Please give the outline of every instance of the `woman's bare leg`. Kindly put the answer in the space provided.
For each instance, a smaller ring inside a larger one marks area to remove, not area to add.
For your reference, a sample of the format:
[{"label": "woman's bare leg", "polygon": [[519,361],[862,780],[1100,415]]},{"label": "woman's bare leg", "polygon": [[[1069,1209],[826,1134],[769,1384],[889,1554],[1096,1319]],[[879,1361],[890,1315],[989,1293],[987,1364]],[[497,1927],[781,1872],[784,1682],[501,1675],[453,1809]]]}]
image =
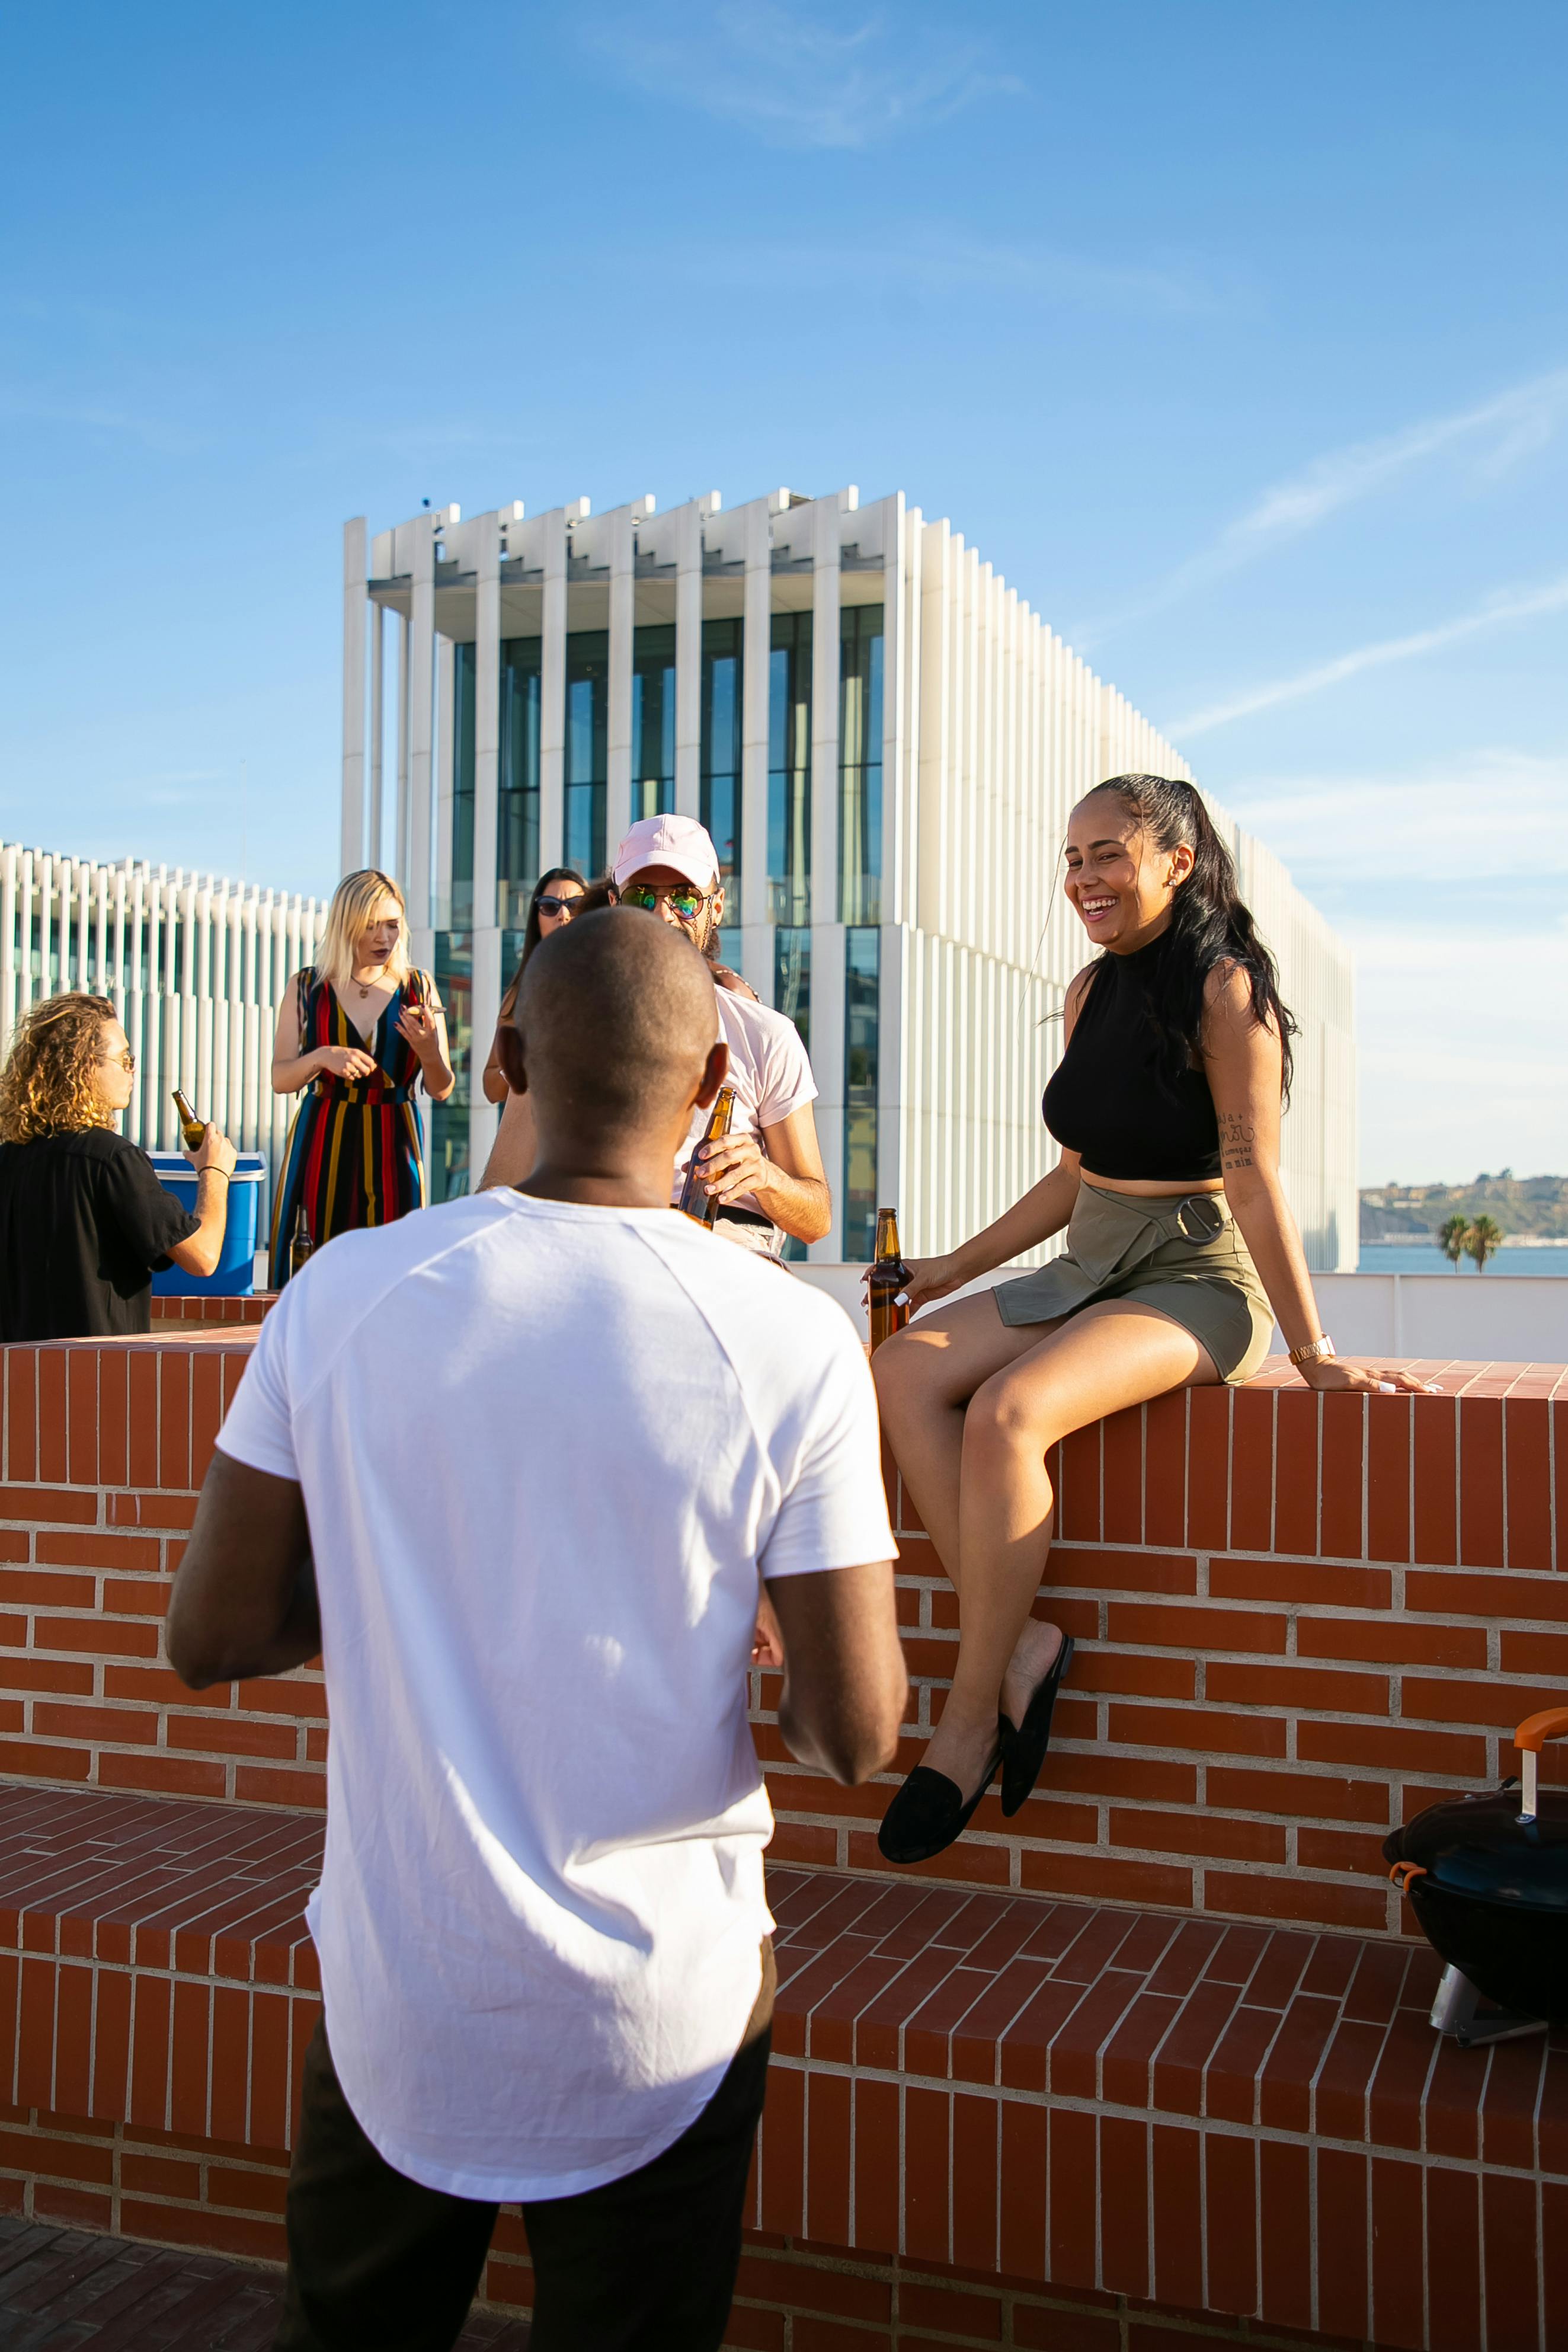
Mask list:
[{"label": "woman's bare leg", "polygon": [[1217,1381],[1215,1364],[1196,1337],[1156,1309],[1115,1299],[1083,1310],[979,1385],[963,1418],[958,1527],[960,1644],[951,1691],[924,1760],[970,1792],[993,1753],[999,1703],[1015,1723],[1061,1643],[1056,1629],[1032,1622],[1030,1612],[1044,1573],[1054,1500],[1043,1457],[1054,1443],[1099,1418],[1177,1389]]},{"label": "woman's bare leg", "polygon": [[967,1297],[925,1315],[883,1345],[872,1360],[882,1423],[901,1474],[948,1579],[957,1587],[959,1573],[959,1496],[965,1413],[970,1399],[989,1378],[1040,1345],[1042,1336],[1057,1324],[1012,1328],[1004,1323],[989,1293]]}]

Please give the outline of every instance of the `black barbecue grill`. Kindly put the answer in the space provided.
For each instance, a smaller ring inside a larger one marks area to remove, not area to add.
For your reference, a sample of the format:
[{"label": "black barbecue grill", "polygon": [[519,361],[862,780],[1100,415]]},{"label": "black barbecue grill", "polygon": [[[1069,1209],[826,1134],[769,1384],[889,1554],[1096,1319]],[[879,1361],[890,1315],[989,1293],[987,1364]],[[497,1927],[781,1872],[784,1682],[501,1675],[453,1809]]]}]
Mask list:
[{"label": "black barbecue grill", "polygon": [[[1568,1734],[1568,1707],[1533,1715],[1519,1727],[1513,1739],[1522,1757],[1522,1774],[1497,1789],[1433,1805],[1387,1839],[1383,1849],[1394,1881],[1412,1903],[1418,1925],[1447,1966],[1431,2021],[1467,2046],[1543,2030],[1546,2025],[1568,2025],[1568,1791],[1539,1790],[1539,1752],[1545,1741]],[[1482,2000],[1495,2005],[1492,2014],[1479,2009]]]}]

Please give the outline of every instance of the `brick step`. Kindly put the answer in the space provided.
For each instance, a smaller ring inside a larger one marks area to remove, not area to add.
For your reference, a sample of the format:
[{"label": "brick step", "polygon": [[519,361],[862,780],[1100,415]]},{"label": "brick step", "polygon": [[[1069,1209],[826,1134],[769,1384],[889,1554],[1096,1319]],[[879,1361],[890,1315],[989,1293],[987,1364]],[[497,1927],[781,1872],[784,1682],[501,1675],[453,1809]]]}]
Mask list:
[{"label": "brick step", "polygon": [[[781,1971],[773,2069],[749,2221],[768,2244],[803,2241],[854,2260],[910,2262],[1410,2347],[1464,2344],[1509,2352],[1568,2339],[1568,2128],[1563,2036],[1463,2053],[1429,2031],[1437,1963],[1424,1947],[782,1867],[769,1873]],[[299,2061],[319,2009],[317,1971],[301,1910],[320,1863],[320,1816],[86,1791],[0,1786],[0,2005],[12,2028],[0,2095],[17,2120],[50,2112],[116,2138],[161,2133],[277,2172],[290,2141]],[[526,2303],[515,2224],[491,2263],[491,2298]],[[130,2233],[168,2234],[168,2213],[115,2191],[114,2221]],[[9,2137],[0,2172],[29,2172],[26,2131]]]}]

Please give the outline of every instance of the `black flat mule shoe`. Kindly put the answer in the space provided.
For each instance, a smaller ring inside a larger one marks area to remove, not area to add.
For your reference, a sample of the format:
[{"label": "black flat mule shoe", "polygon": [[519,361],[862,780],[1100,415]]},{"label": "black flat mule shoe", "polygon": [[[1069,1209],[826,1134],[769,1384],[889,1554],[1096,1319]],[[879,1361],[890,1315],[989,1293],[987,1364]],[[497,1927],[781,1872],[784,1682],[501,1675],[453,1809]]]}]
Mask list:
[{"label": "black flat mule shoe", "polygon": [[967,1801],[960,1788],[950,1778],[925,1765],[915,1766],[893,1799],[876,1833],[879,1848],[884,1858],[897,1864],[912,1864],[936,1856],[956,1840],[969,1822],[993,1779],[1002,1750],[999,1741],[977,1789]]},{"label": "black flat mule shoe", "polygon": [[1020,1726],[1015,1727],[1004,1712],[999,1717],[1001,1736],[1001,1811],[1009,1819],[1018,1812],[1034,1789],[1047,1753],[1057,1692],[1071,1661],[1075,1645],[1072,1635],[1064,1635],[1058,1655],[1031,1696]]}]

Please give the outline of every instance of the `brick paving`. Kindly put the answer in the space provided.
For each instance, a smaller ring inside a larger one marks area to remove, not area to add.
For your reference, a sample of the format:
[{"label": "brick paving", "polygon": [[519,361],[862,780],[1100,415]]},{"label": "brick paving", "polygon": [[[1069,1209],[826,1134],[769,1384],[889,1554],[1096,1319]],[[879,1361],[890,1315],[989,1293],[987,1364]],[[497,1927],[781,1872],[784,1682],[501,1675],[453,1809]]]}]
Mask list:
[{"label": "brick paving", "polygon": [[[277,2270],[0,2216],[0,2347],[10,2352],[269,2352],[282,2311],[282,2277]],[[526,2352],[529,2336],[526,2324],[496,2314],[475,2312],[455,2352]]]}]

